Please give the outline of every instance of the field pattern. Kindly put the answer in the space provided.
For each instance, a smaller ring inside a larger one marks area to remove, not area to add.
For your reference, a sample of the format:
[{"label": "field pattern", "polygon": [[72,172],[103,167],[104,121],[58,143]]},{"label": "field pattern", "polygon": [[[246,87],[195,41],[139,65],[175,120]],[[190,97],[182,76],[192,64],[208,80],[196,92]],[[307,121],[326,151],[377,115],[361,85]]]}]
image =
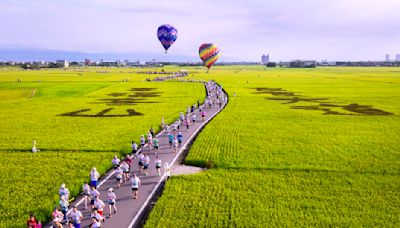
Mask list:
[{"label": "field pattern", "polygon": [[[176,119],[180,111],[205,97],[204,86],[200,83],[168,82],[145,82],[149,75],[135,74],[132,69],[85,69],[29,71],[17,70],[0,71],[0,118],[1,122],[0,135],[0,155],[2,159],[0,163],[0,187],[3,191],[0,195],[0,227],[22,226],[31,212],[35,212],[40,220],[48,219],[54,206],[58,203],[58,190],[61,183],[65,183],[73,195],[78,194],[83,181],[88,180],[90,169],[95,166],[102,174],[111,167],[110,162],[114,154],[125,154],[129,152],[131,140],[139,140],[139,136],[146,133],[152,127],[159,131],[162,116],[166,123]],[[33,140],[37,140],[38,153],[34,154],[30,152]]]},{"label": "field pattern", "polygon": [[[231,97],[227,106],[201,133],[191,148],[185,163],[210,168],[207,172],[191,176],[175,177],[169,182],[146,223],[147,227],[161,226],[188,227],[199,226],[203,227],[240,226],[254,227],[277,226],[360,226],[397,227],[400,223],[400,197],[398,193],[400,186],[400,70],[396,68],[328,68],[306,69],[271,69],[259,67],[221,67],[208,74],[198,74],[193,78],[214,79],[221,84]],[[324,114],[326,107],[337,113]],[[263,88],[261,94],[254,88]],[[315,112],[314,106],[321,109]]]}]

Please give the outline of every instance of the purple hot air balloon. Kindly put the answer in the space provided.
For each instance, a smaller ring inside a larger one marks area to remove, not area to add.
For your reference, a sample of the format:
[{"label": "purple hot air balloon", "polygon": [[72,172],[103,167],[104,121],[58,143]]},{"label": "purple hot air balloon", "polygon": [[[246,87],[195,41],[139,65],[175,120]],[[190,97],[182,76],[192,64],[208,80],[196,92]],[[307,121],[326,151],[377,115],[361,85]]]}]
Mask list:
[{"label": "purple hot air balloon", "polygon": [[158,27],[157,34],[159,40],[163,46],[165,50],[165,53],[167,53],[167,51],[172,44],[176,41],[178,31],[173,26],[166,24],[165,24]]}]

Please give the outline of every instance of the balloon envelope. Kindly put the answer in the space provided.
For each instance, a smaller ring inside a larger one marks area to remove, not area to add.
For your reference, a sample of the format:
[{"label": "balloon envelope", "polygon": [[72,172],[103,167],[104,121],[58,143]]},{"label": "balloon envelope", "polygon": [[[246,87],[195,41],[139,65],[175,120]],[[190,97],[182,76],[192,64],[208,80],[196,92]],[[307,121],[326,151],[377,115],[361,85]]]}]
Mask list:
[{"label": "balloon envelope", "polygon": [[203,62],[206,67],[209,68],[217,61],[220,55],[219,53],[220,51],[218,47],[214,44],[210,43],[204,43],[206,44],[202,44],[199,48],[199,55]]},{"label": "balloon envelope", "polygon": [[163,46],[166,51],[167,51],[172,44],[176,41],[178,31],[173,26],[166,24],[165,24],[158,27],[157,34],[159,40]]}]

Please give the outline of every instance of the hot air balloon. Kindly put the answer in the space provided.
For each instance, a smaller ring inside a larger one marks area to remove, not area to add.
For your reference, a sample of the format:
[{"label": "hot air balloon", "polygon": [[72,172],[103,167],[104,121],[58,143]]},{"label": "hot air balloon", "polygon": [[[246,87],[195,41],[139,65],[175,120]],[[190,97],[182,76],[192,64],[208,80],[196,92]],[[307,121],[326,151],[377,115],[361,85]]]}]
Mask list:
[{"label": "hot air balloon", "polygon": [[163,46],[165,50],[165,53],[167,53],[167,51],[172,44],[176,41],[178,32],[173,26],[166,24],[165,24],[158,27],[157,34],[159,40]]},{"label": "hot air balloon", "polygon": [[199,48],[199,55],[202,60],[204,64],[204,65],[208,68],[207,73],[210,68],[218,59],[220,55],[219,53],[219,49],[215,44],[209,43],[204,43],[206,44],[202,44]]}]

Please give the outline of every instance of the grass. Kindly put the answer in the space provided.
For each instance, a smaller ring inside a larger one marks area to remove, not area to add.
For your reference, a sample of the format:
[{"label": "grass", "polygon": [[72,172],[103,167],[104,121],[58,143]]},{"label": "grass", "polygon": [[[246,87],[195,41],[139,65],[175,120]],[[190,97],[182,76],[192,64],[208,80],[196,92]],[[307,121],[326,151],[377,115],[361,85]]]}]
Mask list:
[{"label": "grass", "polygon": [[[274,69],[236,66],[232,67],[217,67],[209,74],[197,74],[192,78],[213,79],[222,84],[230,96],[229,104],[202,132],[193,145],[185,161],[189,165],[205,166],[212,163],[215,167],[198,175],[171,178],[146,223],[146,227],[196,227],[247,226],[251,227],[280,226],[366,226],[395,227],[399,226],[400,198],[398,192],[400,185],[400,118],[400,68],[354,68]],[[362,110],[346,110],[341,107],[356,104],[390,113],[390,115],[378,115]],[[258,93],[256,88],[274,88],[295,93],[291,95]],[[298,102],[286,104],[280,98],[301,98]],[[315,108],[326,108],[325,103],[337,105],[329,110],[331,114]]]},{"label": "grass", "polygon": [[[205,95],[204,86],[199,83],[169,82],[144,82],[149,75],[135,73],[133,69],[85,69],[27,71],[14,69],[0,71],[0,152],[1,159],[0,182],[0,215],[0,227],[23,226],[32,211],[41,220],[47,220],[58,201],[58,187],[64,182],[74,195],[78,194],[83,181],[88,180],[88,174],[94,165],[102,174],[111,167],[110,162],[114,154],[125,154],[130,152],[130,140],[139,140],[139,136],[145,133],[152,127],[158,130],[163,116],[168,123],[177,118],[180,111],[199,100],[203,100]],[[30,153],[33,139],[37,141],[37,146],[41,151],[35,154]],[[67,114],[81,109],[91,109],[76,116]],[[129,115],[127,109],[133,109],[142,115]],[[102,116],[98,116],[101,111],[111,109]],[[129,77],[129,82],[120,82]],[[18,78],[23,83],[17,83]]]}]

